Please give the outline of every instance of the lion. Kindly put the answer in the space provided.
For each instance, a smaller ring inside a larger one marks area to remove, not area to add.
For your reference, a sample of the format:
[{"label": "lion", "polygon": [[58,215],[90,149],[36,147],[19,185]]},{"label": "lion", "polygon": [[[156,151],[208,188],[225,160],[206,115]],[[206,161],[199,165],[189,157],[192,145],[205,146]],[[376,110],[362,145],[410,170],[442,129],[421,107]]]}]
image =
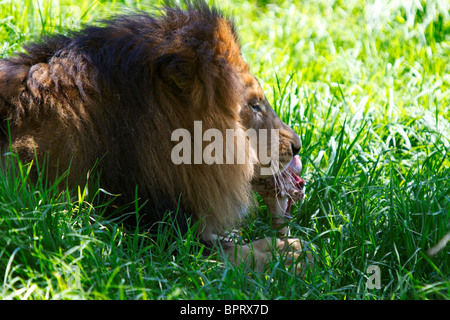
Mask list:
[{"label": "lion", "polygon": [[[172,4],[163,6],[158,13],[135,12],[116,16],[97,25],[88,25],[77,31],[47,36],[24,47],[26,51],[0,61],[0,110],[1,122],[0,143],[3,152],[10,149],[24,162],[47,163],[48,177],[55,177],[69,168],[67,183],[72,189],[85,182],[87,174],[95,165],[100,171],[100,184],[103,189],[118,195],[119,203],[126,204],[138,199],[145,203],[139,213],[142,221],[150,225],[161,220],[166,211],[170,211],[183,232],[189,220],[200,224],[198,233],[201,240],[210,243],[238,224],[252,202],[252,183],[271,177],[260,174],[260,168],[272,165],[261,163],[254,144],[246,144],[244,163],[173,163],[173,149],[179,143],[172,135],[179,128],[193,134],[195,123],[201,122],[203,132],[212,129],[224,134],[228,130],[235,130],[234,141],[249,141],[245,130],[276,129],[279,137],[276,150],[279,157],[276,170],[283,172],[301,148],[300,138],[290,127],[281,121],[269,104],[259,83],[243,58],[234,23],[217,9],[199,1],[186,1],[184,8]],[[272,249],[293,252],[295,259],[301,250],[301,243],[297,239],[260,239],[249,244],[226,243],[223,247],[229,260],[237,264],[246,263],[260,269],[271,257]],[[202,141],[199,147],[204,148],[208,141]]]}]

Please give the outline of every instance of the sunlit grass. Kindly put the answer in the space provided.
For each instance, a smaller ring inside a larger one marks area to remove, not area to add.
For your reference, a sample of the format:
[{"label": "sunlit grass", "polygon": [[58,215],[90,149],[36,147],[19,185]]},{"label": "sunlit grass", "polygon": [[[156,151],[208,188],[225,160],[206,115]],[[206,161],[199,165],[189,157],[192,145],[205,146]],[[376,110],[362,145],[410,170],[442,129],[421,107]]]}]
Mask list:
[{"label": "sunlit grass", "polygon": [[[0,177],[0,297],[14,299],[207,299],[409,299],[450,298],[449,252],[447,247],[434,257],[428,257],[425,252],[450,230],[450,49],[450,23],[448,2],[440,1],[301,1],[291,0],[272,3],[265,1],[225,1],[217,4],[234,16],[240,34],[244,56],[263,85],[268,99],[283,120],[291,125],[302,137],[303,175],[308,184],[306,200],[293,211],[292,233],[311,242],[316,253],[316,267],[302,279],[296,278],[274,261],[266,275],[254,274],[202,256],[203,247],[193,239],[194,230],[181,237],[173,233],[170,221],[162,225],[161,236],[156,238],[133,230],[126,230],[116,221],[100,217],[99,194],[59,193],[57,188],[43,183],[33,186],[24,185],[27,167]],[[3,1],[0,5],[0,56],[4,57],[20,50],[24,42],[34,40],[42,33],[63,32],[123,10],[127,5],[150,10],[150,3],[122,1],[27,1],[18,1]],[[243,238],[260,237],[270,229],[263,221],[247,221],[241,233]],[[367,289],[369,265],[379,266],[381,273],[381,289]],[[264,216],[263,207],[251,216]]]}]

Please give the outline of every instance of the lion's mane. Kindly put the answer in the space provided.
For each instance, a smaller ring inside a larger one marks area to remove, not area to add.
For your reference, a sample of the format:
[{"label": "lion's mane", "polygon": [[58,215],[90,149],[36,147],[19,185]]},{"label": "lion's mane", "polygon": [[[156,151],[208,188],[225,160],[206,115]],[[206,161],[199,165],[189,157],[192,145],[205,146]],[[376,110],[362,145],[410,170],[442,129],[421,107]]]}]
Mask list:
[{"label": "lion's mane", "polygon": [[141,211],[145,222],[159,221],[167,209],[178,213],[179,224],[183,225],[187,216],[202,221],[201,236],[206,239],[213,233],[220,233],[235,223],[248,206],[254,162],[227,165],[187,164],[175,165],[171,159],[171,151],[175,143],[171,139],[172,131],[183,127],[192,133],[194,121],[202,121],[203,131],[213,127],[224,133],[226,129],[243,129],[239,114],[244,98],[245,76],[248,72],[248,66],[241,57],[240,48],[233,23],[214,9],[201,2],[188,3],[186,10],[169,5],[157,14],[137,13],[116,17],[97,26],[89,26],[67,35],[53,35],[25,47],[26,52],[9,59],[0,60],[0,93],[1,139],[2,151],[7,148],[11,139],[13,149],[24,161],[49,157],[49,169],[52,175],[70,167],[69,184],[74,188],[97,162],[101,172],[101,186],[112,193],[121,194],[122,203],[134,201],[136,193],[141,202],[148,201]]}]

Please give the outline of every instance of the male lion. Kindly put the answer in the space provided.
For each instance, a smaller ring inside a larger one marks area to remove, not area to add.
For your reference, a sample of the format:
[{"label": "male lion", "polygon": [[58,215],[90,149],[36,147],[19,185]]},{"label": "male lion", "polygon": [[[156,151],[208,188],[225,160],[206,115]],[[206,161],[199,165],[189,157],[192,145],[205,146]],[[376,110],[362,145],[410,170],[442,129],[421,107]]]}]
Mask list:
[{"label": "male lion", "polygon": [[[98,26],[89,26],[68,35],[56,35],[45,37],[41,42],[25,46],[27,52],[8,59],[0,60],[0,106],[1,126],[0,141],[3,152],[10,147],[25,163],[37,159],[38,164],[48,158],[48,176],[53,177],[69,168],[68,183],[72,188],[84,182],[87,172],[96,165],[101,170],[100,181],[101,187],[119,196],[120,203],[127,204],[138,198],[146,203],[141,211],[143,223],[152,223],[161,220],[166,210],[172,211],[179,226],[184,229],[189,218],[200,223],[199,235],[203,241],[209,242],[235,224],[247,211],[251,199],[252,181],[261,181],[260,168],[265,165],[258,160],[255,145],[246,146],[244,163],[175,163],[171,157],[172,151],[177,142],[171,135],[180,127],[193,134],[195,122],[201,121],[203,133],[212,128],[224,134],[228,128],[235,130],[235,141],[247,141],[246,129],[277,129],[279,133],[279,164],[277,169],[284,170],[301,148],[299,136],[278,118],[267,101],[260,86],[241,56],[240,47],[233,23],[216,10],[201,2],[187,2],[185,9],[172,5],[165,6],[159,14],[139,13],[117,17]],[[300,243],[296,240],[265,239],[243,246],[228,244],[224,247],[231,260],[237,263],[247,262],[253,249],[256,267],[261,269],[274,245],[280,249],[300,250]]]}]

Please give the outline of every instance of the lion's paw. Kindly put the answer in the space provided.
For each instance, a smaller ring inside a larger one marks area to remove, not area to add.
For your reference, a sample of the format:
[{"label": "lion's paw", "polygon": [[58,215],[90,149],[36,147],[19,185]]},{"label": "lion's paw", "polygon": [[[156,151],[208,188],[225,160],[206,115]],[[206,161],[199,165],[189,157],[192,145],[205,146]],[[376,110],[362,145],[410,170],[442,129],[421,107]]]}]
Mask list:
[{"label": "lion's paw", "polygon": [[307,269],[312,267],[314,263],[314,260],[311,248],[307,242],[299,239],[291,239],[288,238],[284,239],[277,239],[277,250],[282,261],[284,261],[285,267],[290,270],[293,269],[297,275],[305,276],[304,275]]}]

